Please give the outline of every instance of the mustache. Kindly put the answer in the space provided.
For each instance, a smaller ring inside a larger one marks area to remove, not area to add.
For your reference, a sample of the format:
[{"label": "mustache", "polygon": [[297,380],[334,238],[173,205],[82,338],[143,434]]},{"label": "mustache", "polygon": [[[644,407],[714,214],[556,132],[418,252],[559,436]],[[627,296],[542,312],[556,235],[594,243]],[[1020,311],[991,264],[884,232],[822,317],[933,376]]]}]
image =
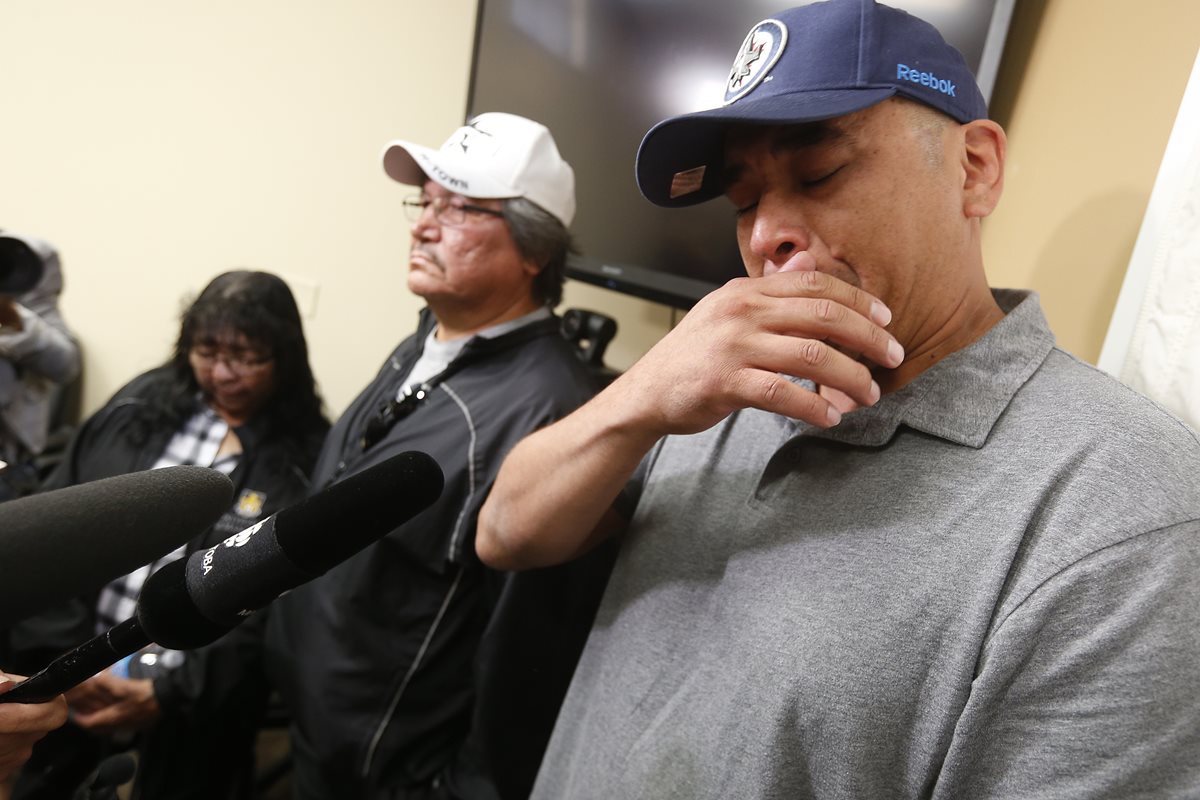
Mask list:
[{"label": "mustache", "polygon": [[414,255],[420,254],[425,259],[429,261],[438,268],[444,270],[444,266],[440,259],[432,247],[420,245],[413,245],[410,252],[410,258]]}]

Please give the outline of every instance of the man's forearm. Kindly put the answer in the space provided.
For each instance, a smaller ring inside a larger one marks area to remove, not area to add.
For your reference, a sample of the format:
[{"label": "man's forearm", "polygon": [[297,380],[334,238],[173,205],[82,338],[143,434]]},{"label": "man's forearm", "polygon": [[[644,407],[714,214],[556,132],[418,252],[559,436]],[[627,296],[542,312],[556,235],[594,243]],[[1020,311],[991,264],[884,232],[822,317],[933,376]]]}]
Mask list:
[{"label": "man's forearm", "polygon": [[587,551],[593,544],[619,530],[623,524],[610,506],[642,459],[658,438],[657,434],[628,424],[620,409],[624,388],[620,380],[570,416],[522,440],[506,458],[488,499],[480,513],[475,547],[484,562],[501,569],[521,569],[561,563]]}]

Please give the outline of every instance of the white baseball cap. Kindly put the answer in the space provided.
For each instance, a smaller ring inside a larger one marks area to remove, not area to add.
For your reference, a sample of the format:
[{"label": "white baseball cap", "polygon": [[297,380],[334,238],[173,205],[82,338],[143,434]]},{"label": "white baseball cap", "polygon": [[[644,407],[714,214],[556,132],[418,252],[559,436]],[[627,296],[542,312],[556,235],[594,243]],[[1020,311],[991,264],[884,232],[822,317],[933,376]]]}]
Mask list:
[{"label": "white baseball cap", "polygon": [[438,151],[400,139],[389,143],[382,154],[385,173],[400,183],[419,186],[429,178],[450,191],[469,197],[484,199],[526,198],[569,226],[575,214],[574,171],[562,158],[548,129],[537,122],[508,113],[491,112],[478,115],[453,133]]}]

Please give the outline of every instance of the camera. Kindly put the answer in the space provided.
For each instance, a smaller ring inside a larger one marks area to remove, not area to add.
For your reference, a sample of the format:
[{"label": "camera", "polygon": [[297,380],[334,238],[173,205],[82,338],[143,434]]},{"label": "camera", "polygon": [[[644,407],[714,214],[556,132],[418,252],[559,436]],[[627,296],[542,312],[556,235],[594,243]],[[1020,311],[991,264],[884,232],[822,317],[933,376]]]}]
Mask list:
[{"label": "camera", "polygon": [[0,294],[19,295],[31,290],[40,282],[43,272],[43,263],[41,257],[25,240],[12,235],[0,234]]}]

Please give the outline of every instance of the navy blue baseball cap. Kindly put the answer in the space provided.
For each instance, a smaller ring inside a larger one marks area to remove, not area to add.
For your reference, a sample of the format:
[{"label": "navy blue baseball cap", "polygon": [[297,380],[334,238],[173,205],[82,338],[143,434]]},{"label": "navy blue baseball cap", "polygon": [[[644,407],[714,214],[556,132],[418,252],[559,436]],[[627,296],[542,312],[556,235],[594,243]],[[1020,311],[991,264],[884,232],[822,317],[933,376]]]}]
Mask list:
[{"label": "navy blue baseball cap", "polygon": [[863,109],[900,94],[936,109],[962,123],[987,117],[987,107],[974,77],[960,52],[945,42],[934,26],[906,12],[868,0],[828,0],[787,10],[752,27],[738,51],[726,85],[723,106],[671,118],[655,125],[643,138],[636,161],[636,177],[643,196],[659,206],[676,207],[694,205],[722,194],[724,132],[731,123],[768,124],[794,124],[830,119]]}]

